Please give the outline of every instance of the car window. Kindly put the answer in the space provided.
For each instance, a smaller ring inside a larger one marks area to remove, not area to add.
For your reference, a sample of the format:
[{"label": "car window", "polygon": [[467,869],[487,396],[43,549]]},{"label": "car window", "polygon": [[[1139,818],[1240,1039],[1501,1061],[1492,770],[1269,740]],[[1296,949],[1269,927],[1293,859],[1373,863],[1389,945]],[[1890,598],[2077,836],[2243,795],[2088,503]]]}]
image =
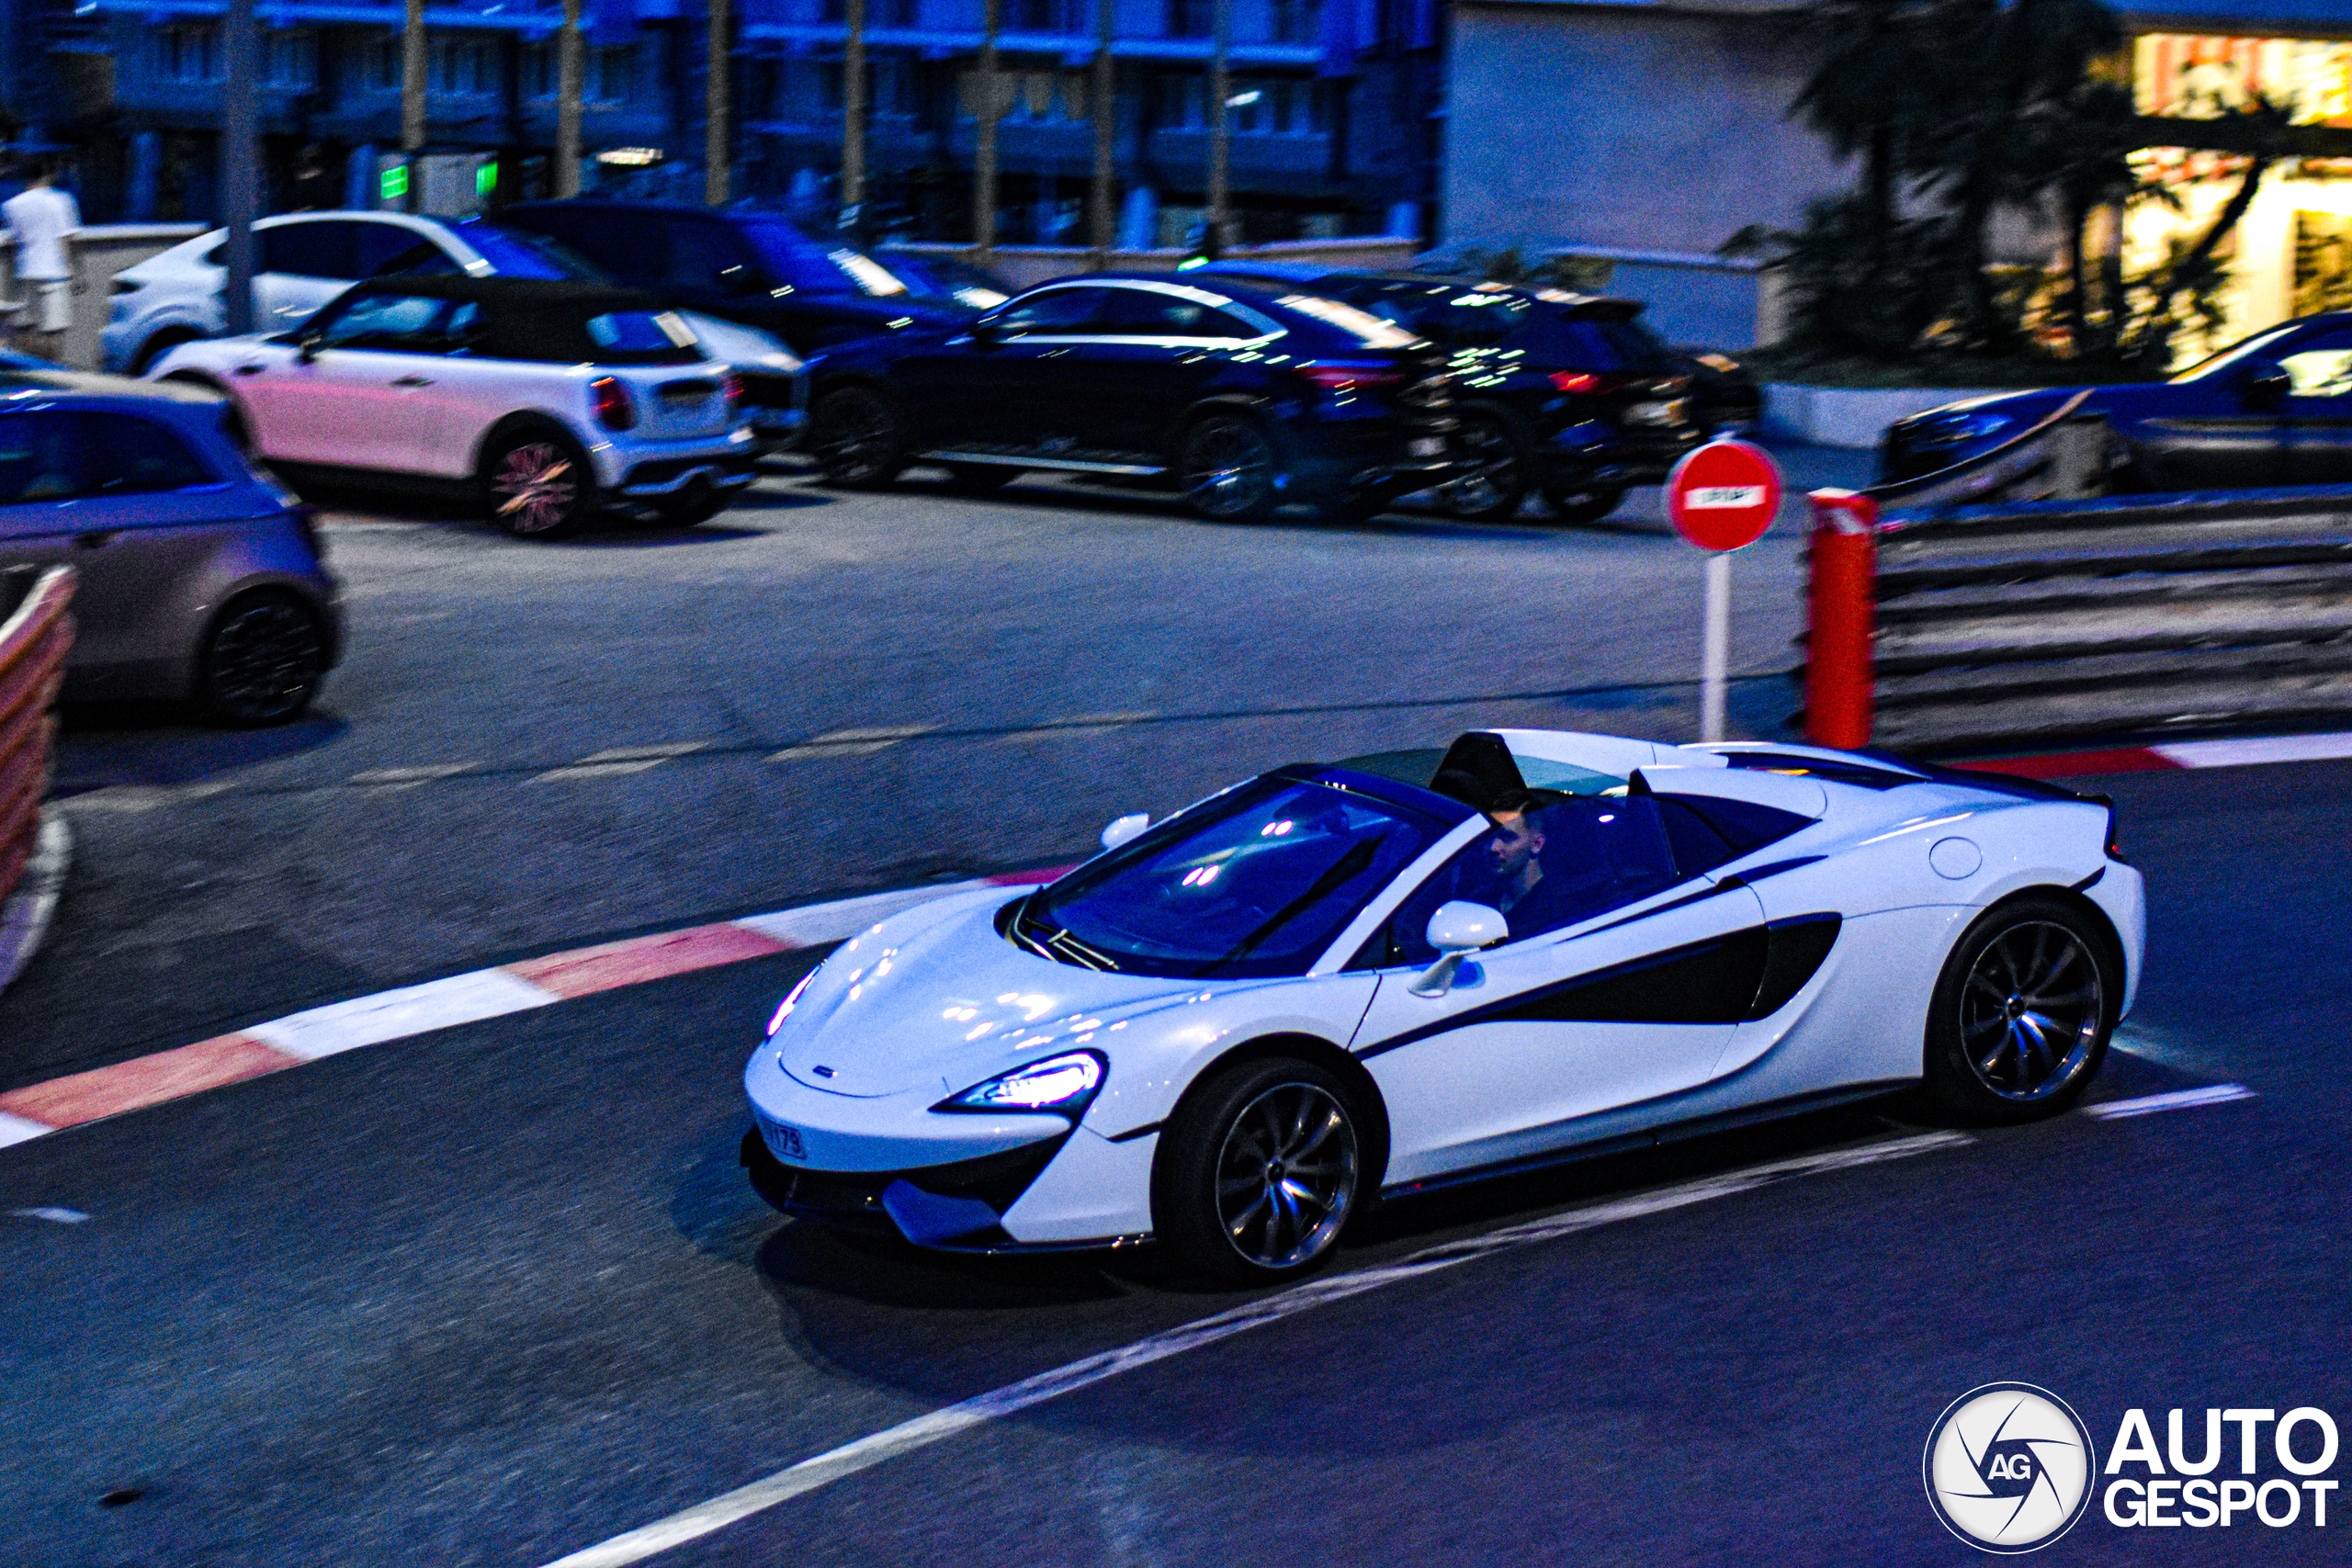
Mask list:
[{"label": "car window", "polygon": [[0,506],[67,500],[85,493],[89,455],[79,416],[61,412],[40,411],[0,414]]},{"label": "car window", "polygon": [[668,266],[668,245],[662,223],[650,219],[628,222],[616,221],[610,212],[595,209],[564,209],[539,210],[507,217],[507,220],[548,236],[579,254],[616,281],[633,288],[659,287]]},{"label": "car window", "polygon": [[[384,270],[392,260],[419,246],[420,236],[413,231],[394,223],[380,221],[356,221],[349,225],[353,231],[356,271],[350,276],[356,277],[372,276]],[[440,254],[440,247],[424,240],[424,244]]]},{"label": "car window", "polygon": [[753,279],[752,258],[732,231],[720,223],[686,220],[672,227],[667,281],[673,288],[722,291],[741,287]]},{"label": "car window", "polygon": [[1490,828],[1408,897],[1355,957],[1351,968],[1433,964],[1438,955],[1425,939],[1429,919],[1441,904],[1460,899],[1502,911],[1512,941],[1541,935],[1648,897],[1696,874],[1680,868],[1656,797],[1598,795],[1548,801],[1521,812],[1497,814]]},{"label": "car window", "polygon": [[88,422],[83,434],[91,448],[96,479],[89,493],[109,495],[163,492],[218,482],[217,478],[176,434],[157,421],[134,414],[95,412],[80,416]]},{"label": "car window", "polygon": [[586,333],[598,350],[599,363],[663,363],[699,357],[695,334],[677,315],[665,311],[616,311],[590,316],[585,322]]},{"label": "car window", "polygon": [[1018,299],[988,319],[1007,335],[1063,335],[1087,333],[1104,308],[1107,290],[1094,286],[1047,290]]},{"label": "car window", "polygon": [[391,293],[365,293],[348,298],[333,318],[304,333],[322,348],[366,349],[411,352],[440,352],[434,331],[450,303],[438,298]]},{"label": "car window", "polygon": [[813,292],[851,293],[872,298],[902,296],[920,291],[916,284],[901,276],[886,261],[847,245],[818,243],[787,223],[771,219],[749,219],[737,221],[736,231],[752,246],[773,277],[785,286]]},{"label": "car window", "polygon": [[1358,346],[1368,349],[1391,349],[1409,347],[1419,339],[1410,329],[1386,321],[1354,305],[1317,295],[1294,293],[1280,296],[1275,304],[1308,317],[1353,337]]},{"label": "car window", "polygon": [[1091,329],[1099,334],[1126,337],[1257,338],[1264,334],[1232,315],[1199,301],[1155,290],[1114,288],[1103,289]]},{"label": "car window", "polygon": [[2337,332],[2318,334],[2296,344],[2295,351],[2281,357],[2277,364],[2291,379],[2291,396],[2335,399],[2352,395],[2352,333]]},{"label": "car window", "polygon": [[1447,829],[1444,822],[1351,790],[1269,776],[1212,797],[1031,897],[1008,933],[1027,947],[1065,962],[1149,975],[1250,976],[1303,973],[1368,900]]},{"label": "car window", "polygon": [[331,279],[355,280],[365,275],[357,265],[356,223],[339,221],[302,221],[277,225],[258,231],[258,271]]}]

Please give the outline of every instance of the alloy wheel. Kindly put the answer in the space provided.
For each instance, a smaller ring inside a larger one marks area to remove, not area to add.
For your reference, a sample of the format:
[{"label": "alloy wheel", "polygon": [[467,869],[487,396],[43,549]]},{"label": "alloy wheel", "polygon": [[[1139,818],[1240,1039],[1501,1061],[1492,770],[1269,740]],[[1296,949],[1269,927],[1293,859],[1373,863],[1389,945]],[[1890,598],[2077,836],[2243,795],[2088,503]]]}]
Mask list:
[{"label": "alloy wheel", "polygon": [[294,717],[308,704],[326,667],[326,647],[316,617],[305,607],[288,598],[274,594],[254,597],[233,605],[213,631],[204,662],[204,694],[219,717],[240,726],[261,726]]},{"label": "alloy wheel", "polygon": [[577,506],[580,486],[571,457],[552,443],[534,440],[513,446],[501,457],[491,479],[498,519],[508,528],[519,535],[540,535],[560,528],[571,520]]},{"label": "alloy wheel", "polygon": [[1263,433],[1241,420],[1215,419],[1198,427],[1185,444],[1182,479],[1187,502],[1202,515],[1223,521],[1260,516],[1272,508],[1275,470],[1274,454]]},{"label": "alloy wheel", "polygon": [[899,423],[888,407],[878,398],[868,392],[850,389],[831,395],[822,405],[818,429],[813,433],[812,452],[826,478],[841,483],[864,484],[876,483],[891,472],[899,445]]},{"label": "alloy wheel", "polygon": [[1501,519],[1516,514],[1524,501],[1527,486],[1518,444],[1502,425],[1488,417],[1465,419],[1454,434],[1453,445],[1457,457],[1471,465],[1469,471],[1438,488],[1437,498],[1442,510],[1454,516],[1471,519]]},{"label": "alloy wheel", "polygon": [[1252,1099],[1236,1116],[1226,1135],[1216,1166],[1216,1205],[1219,1221],[1235,1250],[1249,1263],[1269,1269],[1294,1268],[1319,1255],[1334,1242],[1353,1204],[1358,1174],[1358,1148],[1354,1128],[1339,1099],[1317,1085],[1293,1082],[1277,1084]]},{"label": "alloy wheel", "polygon": [[2098,964],[2080,936],[2054,921],[2027,920],[2003,930],[1977,955],[1962,991],[1960,1027],[1962,1051],[1984,1087],[2007,1101],[2032,1102],[2060,1092],[2073,1081],[2097,1044],[2103,1016],[2103,997]]}]

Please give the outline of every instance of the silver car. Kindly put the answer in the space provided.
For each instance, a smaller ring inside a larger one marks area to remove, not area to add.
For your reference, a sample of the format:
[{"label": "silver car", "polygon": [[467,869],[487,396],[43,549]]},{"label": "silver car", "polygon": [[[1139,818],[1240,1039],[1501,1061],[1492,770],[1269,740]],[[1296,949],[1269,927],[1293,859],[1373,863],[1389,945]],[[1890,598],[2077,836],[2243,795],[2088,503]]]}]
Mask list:
[{"label": "silver car", "polygon": [[249,466],[224,432],[222,403],[204,391],[0,363],[0,567],[68,564],[77,569],[76,637],[66,669],[66,696],[77,700],[153,699],[188,702],[214,723],[254,728],[291,720],[309,705],[339,652],[343,628],[336,581],[324,569],[310,511]]}]

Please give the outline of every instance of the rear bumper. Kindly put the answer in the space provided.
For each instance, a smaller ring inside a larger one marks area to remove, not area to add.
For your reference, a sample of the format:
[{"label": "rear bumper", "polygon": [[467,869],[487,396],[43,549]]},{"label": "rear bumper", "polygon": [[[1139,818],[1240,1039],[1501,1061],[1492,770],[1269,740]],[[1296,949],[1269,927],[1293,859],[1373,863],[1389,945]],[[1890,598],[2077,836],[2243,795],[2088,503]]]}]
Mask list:
[{"label": "rear bumper", "polygon": [[749,456],[731,456],[718,459],[668,459],[639,464],[625,475],[616,493],[628,500],[655,500],[675,496],[699,486],[724,492],[739,491],[752,483],[755,476]]}]

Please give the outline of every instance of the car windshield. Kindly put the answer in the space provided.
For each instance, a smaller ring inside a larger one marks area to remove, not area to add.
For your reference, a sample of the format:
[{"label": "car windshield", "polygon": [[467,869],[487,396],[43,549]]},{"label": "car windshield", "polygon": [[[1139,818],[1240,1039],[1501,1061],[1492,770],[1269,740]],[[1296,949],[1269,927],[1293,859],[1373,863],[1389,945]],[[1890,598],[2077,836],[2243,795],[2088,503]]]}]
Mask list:
[{"label": "car windshield", "polygon": [[1303,974],[1371,897],[1448,829],[1446,821],[1351,790],[1271,774],[1202,803],[1029,897],[1011,932],[1022,944],[1061,962],[1117,971],[1171,976],[1256,976]]},{"label": "car windshield", "polygon": [[2211,378],[2240,364],[2248,357],[2277,344],[2283,338],[2301,328],[2302,322],[2291,321],[2256,334],[2222,349],[2205,359],[2167,378],[2171,384],[2193,383]]},{"label": "car windshield", "polygon": [[740,222],[740,230],[772,274],[794,287],[813,292],[851,293],[878,298],[922,292],[879,260],[849,245],[819,243],[786,223],[775,220],[747,220]]},{"label": "car windshield", "polygon": [[560,243],[542,236],[508,231],[478,219],[457,224],[457,235],[481,256],[496,275],[557,280],[609,281],[601,270]]}]

